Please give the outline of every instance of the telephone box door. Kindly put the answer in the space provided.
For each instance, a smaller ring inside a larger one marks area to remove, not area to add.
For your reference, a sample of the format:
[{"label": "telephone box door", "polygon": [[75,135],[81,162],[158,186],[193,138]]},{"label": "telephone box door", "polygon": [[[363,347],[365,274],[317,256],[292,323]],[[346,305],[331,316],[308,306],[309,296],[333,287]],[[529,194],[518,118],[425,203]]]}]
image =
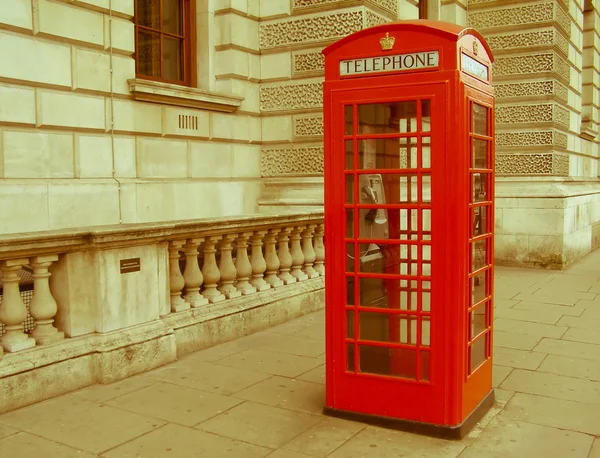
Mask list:
[{"label": "telephone box door", "polygon": [[445,175],[446,84],[402,85],[392,81],[388,87],[340,90],[332,93],[331,179],[333,183],[329,205],[334,244],[335,268],[333,272],[333,306],[329,310],[333,336],[333,355],[345,355],[328,361],[333,365],[328,386],[336,388],[328,391],[328,406],[337,409],[435,423],[443,422],[444,327],[443,304],[444,284],[444,231],[445,211],[443,190]]}]

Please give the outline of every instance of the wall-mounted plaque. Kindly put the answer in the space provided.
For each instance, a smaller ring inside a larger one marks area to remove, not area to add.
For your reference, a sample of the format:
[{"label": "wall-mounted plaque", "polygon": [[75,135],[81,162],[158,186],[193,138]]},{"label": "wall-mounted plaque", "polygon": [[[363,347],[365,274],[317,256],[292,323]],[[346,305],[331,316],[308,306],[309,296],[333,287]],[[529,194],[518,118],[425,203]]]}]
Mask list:
[{"label": "wall-mounted plaque", "polygon": [[129,258],[131,259],[126,259],[120,260],[120,273],[122,274],[127,273],[136,272],[140,271],[140,258]]}]

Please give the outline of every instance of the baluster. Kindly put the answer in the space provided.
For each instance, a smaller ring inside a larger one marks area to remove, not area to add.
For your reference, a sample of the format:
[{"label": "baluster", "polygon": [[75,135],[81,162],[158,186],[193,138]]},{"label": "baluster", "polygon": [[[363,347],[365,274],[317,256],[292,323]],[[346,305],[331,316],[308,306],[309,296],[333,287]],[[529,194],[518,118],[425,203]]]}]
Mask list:
[{"label": "baluster", "polygon": [[198,255],[198,248],[205,238],[201,237],[202,238],[196,238],[188,239],[185,245],[186,264],[183,275],[185,282],[185,288],[186,292],[184,299],[193,307],[199,307],[208,304],[208,300],[199,293],[203,282],[203,276],[199,266]]},{"label": "baluster", "polygon": [[52,263],[58,261],[58,255],[51,255],[47,256],[39,256],[31,258],[29,263],[33,270],[34,287],[33,294],[30,304],[30,314],[36,320],[36,325],[30,334],[35,340],[38,345],[43,345],[59,341],[64,339],[64,332],[59,332],[53,324],[55,316],[58,310],[56,302],[50,290],[49,281],[51,274],[48,270]]},{"label": "baluster", "polygon": [[308,225],[302,233],[302,248],[304,256],[304,261],[303,272],[311,279],[315,278],[319,276],[318,272],[314,269],[313,265],[316,258],[316,255],[313,246],[313,233],[315,229],[316,225]]},{"label": "baluster", "polygon": [[250,282],[259,292],[267,290],[271,288],[271,285],[264,280],[264,273],[266,269],[266,262],[263,256],[262,247],[262,238],[268,232],[263,230],[254,232],[250,239],[250,243],[252,248],[251,256],[252,274],[252,279]]},{"label": "baluster", "polygon": [[314,269],[319,275],[324,276],[325,272],[324,264],[325,256],[325,252],[323,240],[324,234],[324,224],[318,224],[314,234],[314,242],[315,258]]},{"label": "baluster", "polygon": [[304,262],[304,255],[302,251],[300,240],[301,240],[301,234],[305,226],[297,226],[292,229],[291,235],[291,252],[292,260],[291,273],[298,281],[302,281],[308,279],[308,277],[302,270]]},{"label": "baluster", "polygon": [[237,252],[235,265],[237,272],[237,282],[236,287],[238,291],[245,295],[256,293],[256,288],[251,285],[249,281],[252,274],[252,266],[248,257],[248,240],[252,233],[253,232],[248,232],[244,233],[239,233],[237,241]]},{"label": "baluster", "polygon": [[290,269],[293,261],[289,248],[289,235],[291,230],[287,228],[282,228],[279,234],[278,240],[279,242],[278,250],[277,254],[280,262],[279,277],[285,285],[293,284],[297,281],[295,277],[290,274]]},{"label": "baluster", "polygon": [[5,325],[5,333],[0,339],[0,345],[8,352],[15,352],[33,347],[37,344],[34,339],[25,334],[22,327],[23,323],[27,317],[27,309],[21,298],[19,286],[19,278],[17,272],[29,261],[26,259],[15,259],[0,261],[0,270],[3,275],[3,299],[0,305],[0,321]]},{"label": "baluster", "polygon": [[232,255],[232,243],[236,236],[235,234],[225,234],[220,245],[221,254],[219,266],[221,282],[221,286],[217,289],[229,299],[240,297],[242,293],[233,285],[236,277],[236,268],[233,262]]},{"label": "baluster", "polygon": [[179,253],[185,241],[171,241],[169,245],[170,286],[170,294],[171,312],[177,312],[182,311],[190,308],[190,304],[188,303],[182,298],[181,293],[185,285],[185,281],[180,269],[179,261],[180,257]]},{"label": "baluster", "polygon": [[220,272],[216,263],[216,259],[215,255],[216,251],[215,246],[217,242],[221,239],[221,236],[213,236],[205,238],[204,249],[204,261],[202,269],[202,273],[204,277],[205,290],[201,294],[212,303],[216,303],[226,299],[224,295],[218,291],[217,286],[220,279]]},{"label": "baluster", "polygon": [[277,272],[280,266],[280,263],[275,246],[277,242],[277,234],[281,231],[278,227],[277,229],[270,229],[265,236],[265,258],[266,264],[265,281],[275,288],[284,285],[283,281],[277,276]]}]

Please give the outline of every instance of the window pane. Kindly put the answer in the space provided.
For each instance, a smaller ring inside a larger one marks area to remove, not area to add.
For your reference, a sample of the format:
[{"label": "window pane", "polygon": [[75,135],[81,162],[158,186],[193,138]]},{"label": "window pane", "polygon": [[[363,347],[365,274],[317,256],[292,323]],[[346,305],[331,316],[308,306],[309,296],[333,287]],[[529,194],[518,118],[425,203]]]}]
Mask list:
[{"label": "window pane", "polygon": [[160,0],[137,0],[137,12],[136,10],[137,18],[137,24],[147,27],[150,27],[157,30],[160,30]]},{"label": "window pane", "polygon": [[346,243],[347,257],[347,264],[346,271],[349,272],[354,272],[354,265],[355,267],[354,258],[354,244],[350,243]]},{"label": "window pane", "polygon": [[421,100],[422,120],[422,125],[421,130],[424,132],[428,132],[432,129],[430,129],[431,120],[430,105],[430,101],[428,100],[423,100],[422,102]]},{"label": "window pane", "polygon": [[416,109],[416,101],[407,101],[405,102],[375,104],[358,105],[359,134],[383,133],[399,133],[416,132],[417,128]]},{"label": "window pane", "polygon": [[483,140],[479,139],[473,139],[472,152],[472,168],[483,169],[489,168],[487,156],[488,141]]},{"label": "window pane", "polygon": [[417,168],[417,155],[418,153],[416,136],[407,138],[385,139],[364,139],[358,141],[358,169],[386,169],[413,168]]},{"label": "window pane", "polygon": [[419,247],[416,245],[396,245],[379,243],[377,244],[373,243],[369,244],[364,243],[359,245],[359,252],[361,259],[360,272],[369,273],[404,275],[417,275],[417,265],[419,261]]},{"label": "window pane", "polygon": [[354,312],[350,310],[346,310],[347,330],[347,337],[353,339],[355,334],[354,331]]},{"label": "window pane", "polygon": [[354,238],[354,211],[350,209],[346,209],[346,237],[349,238]]},{"label": "window pane", "polygon": [[430,379],[430,352],[428,351],[421,351],[420,354],[421,358],[420,375],[420,380],[425,381],[429,381]]},{"label": "window pane", "polygon": [[422,140],[422,168],[430,168],[431,166],[431,138],[429,137],[423,137]]},{"label": "window pane", "polygon": [[415,316],[378,313],[366,312],[359,312],[359,339],[378,342],[393,343],[403,343],[411,345],[415,345],[417,336],[416,327],[417,318]]},{"label": "window pane", "polygon": [[183,35],[182,22],[181,20],[182,16],[182,0],[162,0],[163,4],[163,31],[169,33],[179,35]]},{"label": "window pane", "polygon": [[474,339],[480,334],[487,329],[487,302],[479,306],[471,312],[471,329],[470,340]]},{"label": "window pane", "polygon": [[350,306],[354,306],[355,304],[354,297],[355,299],[355,277],[351,276],[347,276],[347,290],[346,305]]},{"label": "window pane", "polygon": [[421,329],[421,344],[424,346],[430,346],[431,336],[431,332],[430,321],[429,317],[424,316],[423,318],[422,316]]},{"label": "window pane", "polygon": [[475,341],[470,348],[471,356],[471,373],[475,371],[479,366],[484,363],[487,357],[486,352],[486,343],[489,336],[489,332]]},{"label": "window pane", "polygon": [[180,81],[182,80],[182,40],[180,39],[163,36],[163,62],[164,78],[169,80]]},{"label": "window pane", "polygon": [[354,154],[353,152],[354,144],[353,140],[348,140],[345,142],[346,156],[346,169],[350,170],[354,168]]},{"label": "window pane", "polygon": [[484,206],[480,207],[476,207],[472,208],[473,216],[473,226],[472,237],[474,237],[488,233],[491,230],[488,227],[488,210],[489,206]]},{"label": "window pane", "polygon": [[487,265],[488,239],[480,240],[475,242],[471,243],[472,251],[472,268],[471,272],[474,272],[482,268]]},{"label": "window pane", "polygon": [[160,47],[160,34],[141,30],[138,31],[138,46],[137,57],[138,73],[148,76],[156,77],[160,78],[160,62],[161,58]]},{"label": "window pane", "polygon": [[359,283],[360,307],[367,307],[386,308],[398,310],[409,310],[413,311],[417,310],[418,300],[417,281],[413,280],[382,279],[380,278],[360,278]]},{"label": "window pane", "polygon": [[347,370],[349,371],[353,371],[355,370],[354,365],[354,353],[355,345],[348,342],[347,347]]},{"label": "window pane", "polygon": [[473,121],[472,132],[476,134],[484,135],[488,135],[487,128],[487,108],[477,104],[473,104]]},{"label": "window pane", "polygon": [[347,135],[351,135],[353,132],[353,106],[351,105],[346,105],[345,108],[345,123],[346,127],[345,132]]},{"label": "window pane", "polygon": [[487,285],[487,279],[489,270],[485,271],[472,277],[470,281],[471,285],[471,305],[474,305],[480,302],[489,296],[489,293]]},{"label": "window pane", "polygon": [[359,345],[359,367],[360,372],[400,377],[416,380],[416,350],[394,348],[378,347],[363,345]]},{"label": "window pane", "polygon": [[350,204],[354,203],[354,175],[348,174],[350,175],[346,175],[345,182],[346,180],[346,203]]},{"label": "window pane", "polygon": [[489,200],[488,193],[488,174],[484,173],[473,173],[472,176],[473,203],[487,201]]}]

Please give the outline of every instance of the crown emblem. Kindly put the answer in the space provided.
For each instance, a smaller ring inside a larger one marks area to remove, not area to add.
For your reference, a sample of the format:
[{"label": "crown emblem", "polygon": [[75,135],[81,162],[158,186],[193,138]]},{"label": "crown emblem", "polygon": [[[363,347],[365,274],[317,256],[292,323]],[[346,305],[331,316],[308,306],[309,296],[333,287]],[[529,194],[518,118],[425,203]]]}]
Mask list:
[{"label": "crown emblem", "polygon": [[474,39],[472,50],[473,48],[473,53],[476,55],[478,55],[479,45],[477,41],[475,40]]},{"label": "crown emblem", "polygon": [[386,36],[380,39],[381,49],[384,50],[392,50],[393,47],[395,43],[395,38],[389,36],[389,32],[386,32]]}]

